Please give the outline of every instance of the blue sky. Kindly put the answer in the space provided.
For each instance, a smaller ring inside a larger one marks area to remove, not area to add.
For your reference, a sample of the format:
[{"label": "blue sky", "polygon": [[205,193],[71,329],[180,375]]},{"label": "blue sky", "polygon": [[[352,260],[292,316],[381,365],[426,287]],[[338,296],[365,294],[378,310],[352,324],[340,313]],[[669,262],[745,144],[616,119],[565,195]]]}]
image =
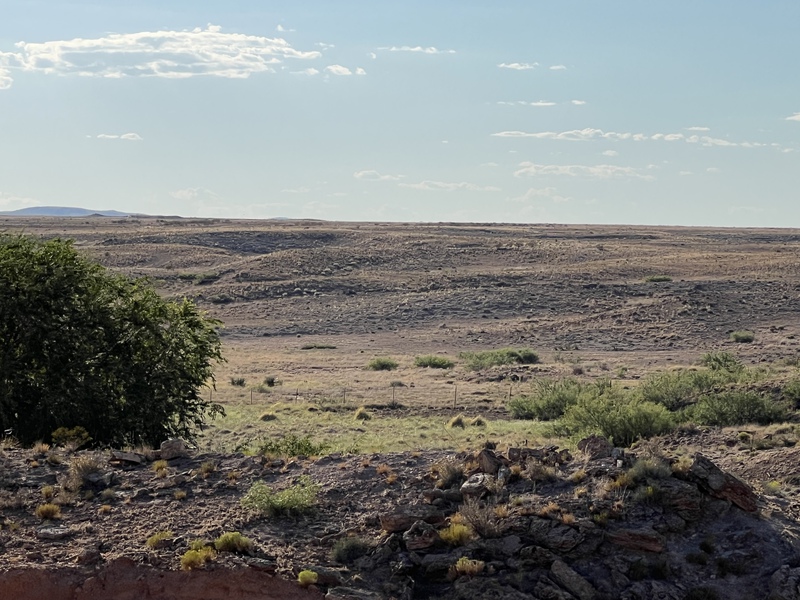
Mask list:
[{"label": "blue sky", "polygon": [[800,227],[800,34],[800,3],[795,0],[756,2],[528,1],[523,2],[253,1],[0,1],[0,211],[36,205],[76,206],[158,214],[244,218],[290,217],[341,220],[598,223]]}]

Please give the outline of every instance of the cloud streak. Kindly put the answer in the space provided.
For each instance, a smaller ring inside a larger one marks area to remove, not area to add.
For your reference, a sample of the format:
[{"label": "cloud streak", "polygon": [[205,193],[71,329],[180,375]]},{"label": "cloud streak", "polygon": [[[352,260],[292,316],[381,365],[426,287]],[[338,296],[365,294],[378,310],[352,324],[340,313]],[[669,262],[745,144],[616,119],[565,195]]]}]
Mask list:
[{"label": "cloud streak", "polygon": [[430,47],[412,46],[404,45],[406,46],[397,46],[379,47],[378,50],[393,52],[404,52],[419,53],[431,55],[440,54],[454,54],[457,52],[452,49],[444,50],[431,46]]},{"label": "cloud streak", "polygon": [[520,71],[525,70],[532,70],[539,66],[539,62],[530,63],[526,63],[514,62],[512,63],[501,63],[497,65],[499,69],[500,68]]},{"label": "cloud streak", "polygon": [[246,78],[255,73],[274,72],[274,66],[288,60],[306,60],[320,58],[321,52],[294,49],[285,39],[224,32],[220,26],[210,25],[204,29],[126,33],[113,33],[103,37],[91,39],[80,38],[33,43],[19,42],[14,52],[0,53],[0,89],[11,88],[11,75],[14,70],[49,75],[111,78],[134,77],[156,77],[178,79],[196,76],[214,76],[228,78]]},{"label": "cloud streak", "polygon": [[[792,116],[786,117],[786,120],[791,121],[800,121],[800,112],[793,114]],[[0,87],[2,84],[2,74],[0,71]]]},{"label": "cloud streak", "polygon": [[136,133],[114,134],[103,134],[105,133],[96,135],[96,139],[109,139],[107,140],[116,139],[130,141],[142,141],[143,139],[140,135]]},{"label": "cloud streak", "polygon": [[362,171],[358,171],[353,174],[354,178],[366,181],[397,181],[404,177],[403,175],[394,175],[382,174],[375,170],[364,170]]},{"label": "cloud streak", "polygon": [[583,177],[601,179],[608,179],[631,178],[647,180],[654,180],[653,176],[642,173],[641,170],[630,167],[603,164],[591,166],[587,165],[543,165],[527,161],[519,164],[521,168],[513,173],[517,177],[556,176]]},{"label": "cloud streak", "polygon": [[640,142],[645,141],[662,141],[673,142],[680,141],[707,146],[756,148],[777,145],[758,142],[734,142],[726,139],[700,135],[686,135],[682,133],[659,133],[651,134],[607,131],[593,128],[559,132],[547,131],[540,132],[504,131],[490,134],[494,137],[540,139],[566,141],[586,141],[597,140],[630,141]]},{"label": "cloud streak", "polygon": [[447,182],[426,180],[418,183],[400,183],[399,186],[404,188],[425,191],[485,191],[494,192],[501,191],[500,188],[492,186],[482,186],[477,184],[466,182]]}]

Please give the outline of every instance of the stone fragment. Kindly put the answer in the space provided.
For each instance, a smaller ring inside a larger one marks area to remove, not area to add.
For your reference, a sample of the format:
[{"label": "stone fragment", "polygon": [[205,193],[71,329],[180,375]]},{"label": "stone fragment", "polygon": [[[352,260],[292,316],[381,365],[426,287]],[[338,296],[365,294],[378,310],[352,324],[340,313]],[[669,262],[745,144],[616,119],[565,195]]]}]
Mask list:
[{"label": "stone fragment", "polygon": [[403,535],[403,540],[407,549],[413,551],[430,548],[439,540],[439,535],[435,527],[423,521],[416,521]]},{"label": "stone fragment", "polygon": [[477,461],[480,469],[484,473],[492,475],[496,475],[503,463],[497,455],[491,449],[484,449],[477,455]]},{"label": "stone fragment", "polygon": [[380,595],[374,592],[346,587],[336,587],[327,592],[325,599],[328,600],[380,600]]},{"label": "stone fragment", "polygon": [[57,526],[51,527],[42,527],[37,530],[37,537],[41,540],[60,540],[65,538],[71,536],[73,532],[69,528]]},{"label": "stone fragment", "polygon": [[593,600],[596,595],[596,590],[586,579],[575,571],[564,562],[560,560],[556,560],[551,567],[551,572],[556,582],[575,596],[580,600]]},{"label": "stone fragment", "polygon": [[440,511],[426,507],[411,507],[408,510],[385,514],[379,517],[381,529],[389,533],[402,532],[406,531],[411,528],[414,523],[421,520],[428,523],[437,524],[444,521],[444,515]]},{"label": "stone fragment", "polygon": [[595,435],[592,435],[579,441],[577,445],[578,449],[586,455],[590,460],[594,460],[611,457],[613,449],[613,447],[609,441],[604,437]]},{"label": "stone fragment", "polygon": [[494,477],[483,473],[476,473],[468,478],[468,480],[461,486],[460,491],[464,497],[480,497],[487,493],[489,488],[494,482]]},{"label": "stone fragment", "polygon": [[800,568],[792,568],[785,564],[771,575],[769,583],[770,600],[800,600]]},{"label": "stone fragment", "polygon": [[754,513],[757,509],[756,496],[751,487],[734,476],[721,470],[710,460],[701,454],[696,452],[693,464],[688,473],[689,479],[697,484],[699,488],[713,497],[730,501],[743,510]]},{"label": "stone fragment", "polygon": [[113,450],[111,453],[110,462],[118,462],[139,465],[145,462],[145,457],[136,453]]},{"label": "stone fragment", "polygon": [[174,438],[173,439],[167,440],[161,443],[160,448],[160,457],[164,460],[170,460],[176,458],[184,457],[188,456],[188,451],[185,443],[182,439]]},{"label": "stone fragment", "polygon": [[655,553],[661,553],[665,550],[664,538],[651,529],[619,529],[619,530],[608,532],[606,538],[612,543],[630,550]]}]

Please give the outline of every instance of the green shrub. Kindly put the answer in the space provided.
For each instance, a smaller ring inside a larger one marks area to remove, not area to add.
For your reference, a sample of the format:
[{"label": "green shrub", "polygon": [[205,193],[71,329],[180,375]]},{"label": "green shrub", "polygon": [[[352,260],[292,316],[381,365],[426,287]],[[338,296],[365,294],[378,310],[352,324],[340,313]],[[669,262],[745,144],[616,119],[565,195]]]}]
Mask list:
[{"label": "green shrub", "polygon": [[338,540],[334,545],[332,549],[332,559],[336,562],[343,564],[349,564],[368,553],[371,547],[369,543],[362,539],[357,537],[346,537]]},{"label": "green shrub", "polygon": [[182,570],[190,570],[202,568],[206,565],[206,563],[214,559],[216,556],[214,549],[209,547],[201,547],[203,548],[189,550],[181,556],[180,562]]},{"label": "green shrub", "polygon": [[645,277],[645,282],[668,282],[672,281],[672,277],[667,275],[653,275]]},{"label": "green shrub", "polygon": [[355,412],[354,416],[354,420],[361,421],[366,421],[372,419],[371,415],[365,406],[360,406]]},{"label": "green shrub", "polygon": [[90,443],[92,439],[85,428],[80,426],[77,426],[72,428],[60,427],[55,430],[51,435],[53,444],[57,446],[68,447],[74,451]]},{"label": "green shrub", "polygon": [[320,486],[312,483],[309,477],[302,476],[297,485],[276,492],[262,481],[255,482],[241,500],[242,506],[251,509],[264,516],[269,516],[299,514],[310,511],[316,502]]},{"label": "green shrub", "polygon": [[466,426],[466,420],[464,416],[460,414],[453,417],[447,422],[446,427],[447,429],[460,428],[464,429]]},{"label": "green shrub", "polygon": [[455,363],[450,359],[444,356],[432,355],[416,356],[414,363],[417,367],[427,368],[448,369],[453,368]]},{"label": "green shrub", "polygon": [[786,405],[751,391],[731,390],[703,396],[690,413],[693,420],[699,424],[721,426],[743,425],[750,423],[765,425],[786,420],[787,416]]},{"label": "green shrub", "polygon": [[569,434],[600,434],[612,440],[615,445],[628,446],[638,439],[650,437],[666,433],[674,429],[675,424],[672,415],[664,406],[642,400],[633,395],[627,395],[612,387],[598,396],[582,395],[577,403],[567,408],[561,426]]},{"label": "green shrub", "polygon": [[230,379],[230,383],[232,386],[241,387],[245,387],[246,383],[246,379],[243,377],[231,377]]},{"label": "green shrub", "polygon": [[702,394],[711,392],[719,385],[726,383],[730,380],[730,371],[695,371],[685,370],[675,372],[657,373],[646,378],[638,388],[638,392],[643,400],[663,405],[671,411],[677,411],[695,402]]},{"label": "green shrub", "polygon": [[716,372],[726,372],[736,374],[741,373],[745,368],[741,361],[732,354],[728,352],[720,351],[706,353],[701,359],[701,364]]},{"label": "green shrub", "polygon": [[745,330],[731,332],[729,337],[731,341],[738,343],[750,343],[754,341],[755,337],[753,332]]},{"label": "green shrub", "polygon": [[335,349],[338,347],[330,344],[318,343],[309,343],[301,346],[301,350],[325,349]]},{"label": "green shrub", "polygon": [[467,368],[474,370],[479,370],[495,366],[499,366],[511,364],[534,364],[539,362],[539,357],[532,349],[522,349],[505,348],[479,352],[464,352],[458,356],[465,361]]},{"label": "green shrub", "polygon": [[584,388],[579,382],[573,379],[565,379],[557,381],[540,380],[535,381],[533,393],[515,397],[509,403],[508,407],[512,417],[520,419],[536,419],[544,421],[557,419],[561,417],[568,406],[575,404]]},{"label": "green shrub", "polygon": [[174,534],[171,530],[165,530],[156,533],[151,536],[146,540],[146,544],[149,548],[154,549],[158,548],[163,545],[164,542],[173,538]]},{"label": "green shrub", "polygon": [[367,366],[367,369],[377,371],[388,371],[395,370],[399,366],[396,361],[388,357],[377,357],[370,361]]},{"label": "green shrub", "polygon": [[62,518],[60,506],[53,503],[45,503],[38,506],[35,510],[35,515],[42,520],[54,520]]},{"label": "green shrub", "polygon": [[253,542],[248,538],[237,532],[225,532],[218,537],[214,542],[215,549],[220,552],[227,552],[243,554],[249,554],[253,548]]},{"label": "green shrub", "polygon": [[657,458],[643,458],[637,460],[629,470],[628,473],[633,481],[638,482],[647,479],[662,479],[672,476],[672,469],[669,463],[664,460]]},{"label": "green shrub", "polygon": [[267,440],[261,443],[256,450],[257,454],[277,457],[318,456],[325,453],[330,447],[327,443],[316,443],[311,440],[310,436],[300,437],[294,434],[289,434],[280,438]]},{"label": "green shrub", "polygon": [[317,573],[311,570],[301,570],[298,575],[298,582],[301,586],[306,587],[317,583],[319,577]]},{"label": "green shrub", "polygon": [[438,532],[442,541],[451,546],[463,546],[470,542],[474,536],[474,533],[470,526],[460,523],[452,523]]}]

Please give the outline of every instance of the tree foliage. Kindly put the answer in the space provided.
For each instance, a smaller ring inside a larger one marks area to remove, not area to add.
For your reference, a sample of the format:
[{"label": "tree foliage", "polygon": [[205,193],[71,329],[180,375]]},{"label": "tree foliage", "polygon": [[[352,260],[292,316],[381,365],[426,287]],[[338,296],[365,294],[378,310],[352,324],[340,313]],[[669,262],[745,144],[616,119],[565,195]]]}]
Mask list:
[{"label": "tree foliage", "polygon": [[95,442],[114,445],[157,444],[172,435],[192,439],[206,418],[224,412],[221,406],[212,402],[203,388],[213,381],[213,363],[222,360],[216,320],[208,318],[189,300],[175,302],[162,299],[146,279],[134,279],[110,272],[77,251],[69,240],[40,241],[26,236],[0,235],[0,430],[10,430],[23,443],[49,439],[52,432],[59,427],[84,426]]}]

